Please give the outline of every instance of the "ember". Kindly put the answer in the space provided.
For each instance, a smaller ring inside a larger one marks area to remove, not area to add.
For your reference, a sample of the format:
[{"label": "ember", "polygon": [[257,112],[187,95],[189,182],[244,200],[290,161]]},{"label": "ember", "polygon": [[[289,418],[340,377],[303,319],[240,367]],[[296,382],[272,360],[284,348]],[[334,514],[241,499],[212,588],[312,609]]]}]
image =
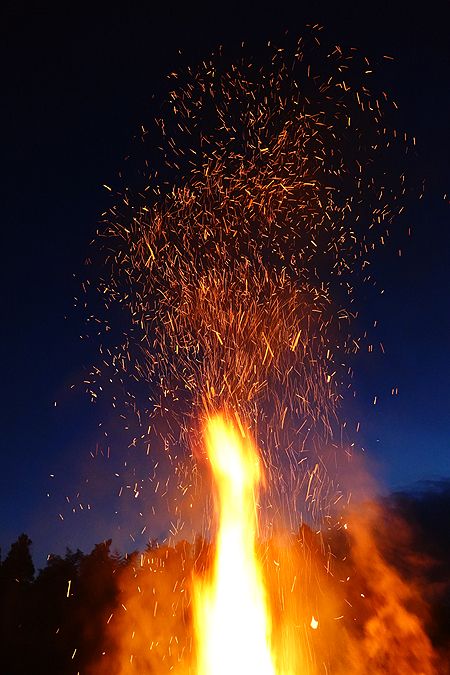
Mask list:
[{"label": "ember", "polygon": [[[171,115],[159,121],[167,171],[174,179],[159,182],[155,173],[137,196],[126,192],[108,214],[104,229],[106,274],[99,285],[107,310],[117,303],[127,311],[130,323],[119,346],[102,350],[102,362],[88,382],[93,396],[102,370],[128,384],[131,408],[136,411],[148,452],[161,436],[173,469],[165,485],[184,500],[172,500],[176,531],[199,531],[203,521],[182,504],[204,504],[203,524],[207,534],[201,545],[165,545],[150,551],[121,578],[124,613],[110,625],[116,639],[116,673],[173,672],[215,675],[230,673],[280,675],[434,673],[433,654],[421,622],[410,606],[415,594],[384,561],[375,541],[372,520],[353,519],[348,495],[330,470],[347,451],[338,406],[349,383],[348,355],[359,350],[363,340],[353,333],[360,283],[372,281],[369,271],[371,251],[388,238],[388,225],[401,210],[406,178],[387,174],[387,159],[398,135],[382,118],[392,105],[385,93],[372,94],[367,85],[368,61],[337,46],[321,52],[318,28],[312,30],[311,45],[300,39],[292,55],[274,51],[266,68],[258,69],[249,61],[225,70],[217,58],[184,79],[176,77],[170,97]],[[199,427],[206,420],[206,448],[214,482],[216,514],[210,519],[202,472],[203,442]],[[136,404],[144,382],[146,404]],[[116,330],[106,317],[105,332]]]}]

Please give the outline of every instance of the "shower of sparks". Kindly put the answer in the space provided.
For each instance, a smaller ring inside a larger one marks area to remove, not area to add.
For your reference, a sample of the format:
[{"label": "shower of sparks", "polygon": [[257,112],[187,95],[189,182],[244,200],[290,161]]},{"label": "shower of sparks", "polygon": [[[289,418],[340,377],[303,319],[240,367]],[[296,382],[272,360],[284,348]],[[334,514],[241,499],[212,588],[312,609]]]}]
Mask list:
[{"label": "shower of sparks", "polygon": [[[307,675],[335,660],[335,671],[361,675],[372,653],[375,673],[387,654],[382,611],[365,622],[375,636],[383,635],[374,648],[370,634],[362,645],[353,644],[345,631],[350,577],[344,575],[346,554],[336,563],[320,527],[347,530],[347,523],[336,513],[348,500],[327,468],[338,460],[343,444],[338,405],[351,380],[349,356],[361,347],[354,329],[362,282],[375,283],[370,271],[372,251],[389,240],[389,225],[402,210],[407,190],[405,176],[394,171],[395,146],[408,147],[407,139],[386,122],[397,107],[384,92],[373,94],[369,85],[373,72],[370,62],[352,50],[322,48],[317,25],[289,51],[268,47],[266,63],[260,67],[245,58],[230,67],[219,53],[183,75],[171,74],[172,87],[163,117],[156,120],[159,141],[143,127],[142,140],[163,153],[152,172],[146,159],[141,191],[124,190],[106,214],[95,244],[103,275],[97,284],[106,312],[88,317],[103,338],[101,360],[84,383],[95,399],[109,380],[126,393],[124,409],[114,388],[113,405],[128,426],[132,416],[136,433],[130,445],[145,444],[153,466],[147,483],[135,473],[125,486],[136,498],[148,489],[170,505],[169,541],[160,549],[152,547],[121,576],[124,613],[113,628],[124,659],[121,672],[147,667],[163,673],[181,665],[192,651],[192,635],[186,622],[190,605],[188,579],[207,573],[211,566],[211,543],[180,541],[193,532],[211,533],[212,507],[205,495],[204,452],[200,429],[225,410],[243,438],[255,438],[267,484],[258,504],[258,525],[265,540],[264,567],[271,609],[278,617],[272,628],[281,654],[301,640],[305,661],[300,668]],[[418,636],[423,654],[422,673],[433,673],[431,650],[421,627],[398,609],[409,595],[376,554],[369,523],[358,545],[390,582],[390,610],[403,641],[403,663],[411,662],[410,635]],[[279,544],[276,535],[277,524],[293,539]],[[330,648],[330,639],[345,646],[345,654]],[[299,672],[297,649],[289,672]],[[366,602],[364,593],[358,593],[354,605]],[[362,567],[359,576],[370,587]],[[376,581],[371,592],[378,599]],[[304,528],[304,517],[314,529]]]},{"label": "shower of sparks", "polygon": [[[145,443],[156,429],[172,452],[192,445],[192,429],[198,429],[199,420],[226,406],[253,427],[269,474],[278,477],[271,490],[303,499],[314,518],[336,498],[336,486],[330,486],[314,459],[299,472],[299,464],[312,448],[337,441],[337,406],[350,378],[346,355],[359,349],[359,340],[352,333],[352,320],[357,312],[357,292],[360,282],[371,281],[370,260],[374,247],[388,239],[390,222],[403,209],[404,177],[387,172],[389,152],[399,135],[383,122],[383,110],[395,108],[385,93],[372,94],[369,88],[372,69],[367,59],[336,46],[327,51],[319,45],[320,27],[313,27],[306,40],[301,38],[292,51],[269,48],[265,67],[258,67],[248,60],[226,68],[218,55],[182,77],[172,73],[173,86],[164,117],[157,120],[163,157],[158,174],[146,165],[144,189],[134,194],[127,188],[106,215],[100,235],[104,243],[103,275],[99,287],[107,309],[123,308],[112,322],[107,311],[102,330],[108,345],[118,326],[127,324],[122,341],[102,347],[102,361],[87,381],[88,390],[97,398],[103,377],[118,377],[129,394],[129,406],[139,423],[138,440]],[[194,481],[178,466],[175,472],[184,489]],[[101,320],[90,318],[101,329]],[[150,133],[142,127],[143,140]]]}]

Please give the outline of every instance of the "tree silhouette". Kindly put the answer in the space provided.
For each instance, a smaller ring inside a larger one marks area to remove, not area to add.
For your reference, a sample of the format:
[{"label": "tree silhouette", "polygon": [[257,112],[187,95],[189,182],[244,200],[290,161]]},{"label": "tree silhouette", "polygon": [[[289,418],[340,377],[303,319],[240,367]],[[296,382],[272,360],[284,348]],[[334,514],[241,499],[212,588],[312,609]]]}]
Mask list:
[{"label": "tree silhouette", "polygon": [[3,582],[29,583],[33,582],[35,570],[30,550],[32,542],[26,534],[21,534],[16,541],[12,545],[8,554],[1,566],[1,578]]},{"label": "tree silhouette", "polygon": [[33,639],[30,628],[30,614],[29,610],[30,594],[34,577],[34,567],[30,551],[31,541],[26,534],[21,534],[13,544],[0,569],[0,633],[2,641],[8,648],[2,660],[8,675],[18,675],[26,672],[24,660],[24,655],[29,654]]}]

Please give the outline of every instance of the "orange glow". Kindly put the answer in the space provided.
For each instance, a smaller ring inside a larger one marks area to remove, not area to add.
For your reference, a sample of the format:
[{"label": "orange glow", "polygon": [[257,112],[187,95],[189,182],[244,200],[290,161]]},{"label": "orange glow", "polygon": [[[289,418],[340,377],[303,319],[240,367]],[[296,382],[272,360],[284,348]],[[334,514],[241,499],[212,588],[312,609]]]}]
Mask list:
[{"label": "orange glow", "polygon": [[400,521],[392,523],[375,504],[360,502],[357,511],[349,509],[332,527],[314,530],[305,523],[290,533],[284,524],[264,538],[259,531],[259,495],[262,483],[269,491],[274,477],[263,473],[261,458],[244,425],[219,415],[209,419],[205,431],[205,443],[212,476],[215,508],[213,541],[209,542],[200,537],[192,543],[183,539],[175,543],[153,544],[142,555],[133,554],[117,573],[118,601],[115,610],[105,618],[108,637],[114,648],[95,663],[87,675],[166,675],[322,675],[436,675],[441,672],[436,665],[436,655],[425,629],[426,611],[419,584],[403,578],[384,557],[383,544],[408,543],[408,530]]},{"label": "orange glow", "polygon": [[271,623],[261,569],[255,550],[257,527],[256,507],[262,474],[258,454],[254,446],[221,417],[217,416],[209,420],[206,431],[206,444],[216,490],[216,505],[218,522],[217,547],[211,578],[203,580],[197,579],[194,589],[194,620],[198,651],[197,675],[247,675],[252,672],[261,675],[275,675],[276,671],[271,650]]}]

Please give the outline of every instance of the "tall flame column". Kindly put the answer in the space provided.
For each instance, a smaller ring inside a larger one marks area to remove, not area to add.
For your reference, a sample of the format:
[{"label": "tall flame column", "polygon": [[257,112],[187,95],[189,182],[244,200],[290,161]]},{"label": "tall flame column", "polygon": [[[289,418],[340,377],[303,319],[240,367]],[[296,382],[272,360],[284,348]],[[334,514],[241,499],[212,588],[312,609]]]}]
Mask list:
[{"label": "tall flame column", "polygon": [[206,445],[214,480],[218,526],[215,557],[211,578],[204,580],[196,579],[194,586],[194,616],[197,645],[197,675],[248,675],[253,672],[262,675],[275,675],[276,671],[270,647],[271,624],[261,570],[255,550],[255,542],[257,527],[256,503],[261,477],[260,463],[256,449],[236,431],[233,425],[220,416],[209,419],[206,430]]}]

